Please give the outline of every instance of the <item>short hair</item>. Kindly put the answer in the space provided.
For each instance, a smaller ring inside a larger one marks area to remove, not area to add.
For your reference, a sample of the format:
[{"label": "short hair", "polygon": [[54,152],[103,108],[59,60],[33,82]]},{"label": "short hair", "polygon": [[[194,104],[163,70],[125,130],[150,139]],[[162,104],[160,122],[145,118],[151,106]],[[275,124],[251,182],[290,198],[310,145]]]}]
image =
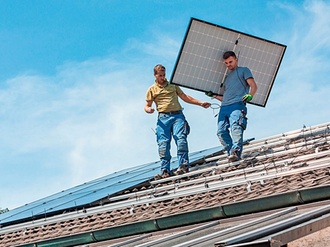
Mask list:
[{"label": "short hair", "polygon": [[158,65],[155,65],[154,70],[154,74],[157,74],[159,70],[160,71],[165,71],[166,70],[164,66],[160,64],[156,64]]},{"label": "short hair", "polygon": [[227,51],[223,53],[223,59],[227,59],[232,56],[232,57],[237,58],[235,53],[232,51]]}]

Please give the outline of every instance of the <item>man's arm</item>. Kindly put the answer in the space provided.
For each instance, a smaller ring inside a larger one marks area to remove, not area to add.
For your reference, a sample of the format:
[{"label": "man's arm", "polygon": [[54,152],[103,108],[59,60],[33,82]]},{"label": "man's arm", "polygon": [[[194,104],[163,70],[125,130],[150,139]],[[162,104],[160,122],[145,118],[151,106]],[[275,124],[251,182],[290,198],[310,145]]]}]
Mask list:
[{"label": "man's arm", "polygon": [[249,78],[245,81],[249,84],[250,88],[250,92],[249,92],[253,97],[257,91],[257,86],[255,80],[253,78]]},{"label": "man's arm", "polygon": [[153,101],[146,101],[145,107],[144,108],[145,112],[150,114],[154,112],[155,110],[152,106]]},{"label": "man's arm", "polygon": [[223,96],[216,95],[212,97],[222,102],[223,98]]},{"label": "man's arm", "polygon": [[257,86],[253,78],[252,77],[247,79],[246,80],[246,81],[250,87],[250,89],[249,93],[248,93],[244,95],[243,94],[242,101],[246,103],[246,102],[250,102],[253,98],[253,97],[255,94],[257,90]]},{"label": "man's arm", "polygon": [[186,93],[183,93],[179,95],[179,96],[183,101],[187,103],[201,106],[205,108],[208,108],[210,105],[211,104],[207,102],[203,102],[196,99],[190,96],[185,94]]}]

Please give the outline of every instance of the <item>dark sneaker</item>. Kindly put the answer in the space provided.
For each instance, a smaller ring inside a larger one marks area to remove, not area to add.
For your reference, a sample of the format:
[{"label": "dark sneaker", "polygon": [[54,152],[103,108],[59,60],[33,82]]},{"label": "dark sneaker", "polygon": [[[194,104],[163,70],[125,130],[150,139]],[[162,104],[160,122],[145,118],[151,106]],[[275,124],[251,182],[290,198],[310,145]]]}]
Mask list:
[{"label": "dark sneaker", "polygon": [[237,150],[233,150],[228,158],[229,163],[230,162],[234,162],[240,160],[240,158],[237,154]]},{"label": "dark sneaker", "polygon": [[180,165],[178,169],[174,172],[175,175],[179,175],[189,172],[189,169],[187,165]]},{"label": "dark sneaker", "polygon": [[171,175],[169,171],[165,169],[162,169],[161,174],[159,174],[155,175],[154,179],[157,180],[166,178],[170,176]]}]

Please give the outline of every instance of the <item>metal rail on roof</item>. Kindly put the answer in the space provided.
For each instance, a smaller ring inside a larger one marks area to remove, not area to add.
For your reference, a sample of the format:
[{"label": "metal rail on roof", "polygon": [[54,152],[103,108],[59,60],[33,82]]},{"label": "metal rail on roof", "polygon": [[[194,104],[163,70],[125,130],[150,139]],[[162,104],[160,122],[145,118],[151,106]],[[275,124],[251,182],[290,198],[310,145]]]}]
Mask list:
[{"label": "metal rail on roof", "polygon": [[[289,144],[286,143],[289,143],[285,140],[279,140],[271,144],[267,144],[257,145],[255,143],[248,146],[243,150],[243,155],[250,151],[257,150],[258,148],[266,150],[269,150],[270,148],[274,149],[272,150],[273,152],[271,153],[274,153],[283,149],[285,150],[294,148],[297,149],[300,147],[304,147],[307,144],[311,145],[315,145],[315,142],[324,139],[322,136],[317,139],[314,139],[306,141],[302,141],[298,143],[293,144]],[[211,161],[218,160],[217,164],[220,164],[224,162],[220,160],[224,160],[228,159],[226,154],[222,155],[216,156],[210,158],[206,158],[205,161],[207,162]],[[277,148],[274,147],[281,145],[282,144],[286,144],[288,145]]]},{"label": "metal rail on roof", "polygon": [[[292,168],[294,165],[283,167],[276,167],[276,164],[271,168],[264,166],[253,167],[242,170],[238,170],[216,175],[212,175],[207,177],[196,179],[191,181],[187,181],[152,189],[142,191],[111,198],[109,200],[114,200],[113,205],[119,200],[127,199],[126,202],[134,202],[142,200],[144,197],[149,199],[158,196],[164,198],[161,196],[173,194],[176,198],[181,191],[192,191],[192,193],[196,193],[196,188],[202,188],[208,191],[215,186],[216,189],[248,184],[252,182],[261,181],[278,177],[301,173],[308,171],[319,169],[330,166],[330,158],[326,158],[321,160],[314,160],[308,163],[308,166],[301,168]],[[291,163],[287,161],[283,161],[283,164]],[[193,186],[187,187],[193,184],[199,184]],[[328,155],[330,155],[330,151],[327,151]],[[211,182],[217,179],[217,181]]]},{"label": "metal rail on roof", "polygon": [[[237,164],[237,165],[248,160],[248,159],[241,161],[240,161],[233,163],[229,163],[226,159],[220,163],[224,163],[224,164],[192,171],[186,174],[184,174],[174,177],[169,177],[161,180],[151,181],[149,182],[153,185],[155,185],[161,182],[161,183],[169,181],[177,180],[181,178],[189,176],[190,177],[199,174],[204,173],[209,171],[220,170],[227,167]],[[317,157],[323,155],[328,155],[330,154],[326,152],[328,151],[323,151],[323,152],[302,156],[290,158],[280,161],[275,162],[277,166],[278,165],[282,163],[285,164],[289,164],[295,162],[300,162],[300,161],[309,159]],[[296,153],[297,151],[301,151],[301,147],[305,149],[314,149],[313,144],[307,145],[307,146],[302,143],[298,145],[300,148],[296,147],[290,149],[290,151],[286,150],[287,151],[283,151],[272,153],[271,157],[275,159],[275,158],[279,157],[293,153]],[[264,167],[268,167],[265,165],[259,165],[251,169],[252,172],[254,170],[252,169],[260,170],[257,168],[261,166]],[[269,157],[266,156],[268,155],[265,155],[258,157],[261,160]],[[246,169],[242,169],[242,173],[246,172]],[[270,165],[274,166],[274,162],[271,162]],[[193,183],[198,180],[192,180],[191,183]],[[330,140],[326,142],[326,143],[330,144]]]},{"label": "metal rail on roof", "polygon": [[[328,205],[323,207],[295,216],[282,220],[278,222],[261,227],[255,230],[249,231],[237,236],[230,238],[224,239],[214,244],[217,247],[227,246],[229,245],[247,242],[248,241],[252,241],[283,230],[315,219],[322,216],[330,213],[330,207]],[[328,214],[326,217],[330,217]]]},{"label": "metal rail on roof", "polygon": [[[270,171],[267,175],[255,175],[243,177],[232,179],[226,181],[222,181],[210,182],[206,184],[193,186],[193,187],[177,189],[176,191],[172,193],[172,197],[187,196],[192,195],[198,193],[203,193],[214,190],[223,189],[230,187],[239,186],[244,184],[248,186],[253,182],[258,182],[269,179],[300,173],[312,170],[312,169],[308,167],[303,168],[299,168],[293,171],[275,172],[274,171],[271,175]],[[329,162],[327,165],[322,164],[317,166],[312,167],[315,169],[318,169],[330,166]],[[167,199],[172,198],[169,194],[162,197]],[[328,158],[328,162],[330,161]]]},{"label": "metal rail on roof", "polygon": [[266,239],[267,240],[260,240],[254,241],[247,243],[238,244],[230,245],[225,246],[227,247],[278,247],[278,245],[275,246]]},{"label": "metal rail on roof", "polygon": [[129,239],[130,240],[123,241],[119,243],[113,244],[106,247],[118,247],[127,246],[129,244],[135,243],[139,241],[149,237],[153,235],[151,234],[142,234],[144,235],[133,238]]},{"label": "metal rail on roof", "polygon": [[[135,192],[133,196],[138,197],[148,194],[151,195],[155,193],[160,193],[163,191],[178,190],[178,188],[188,186],[192,184],[200,183],[201,184],[214,180],[218,178],[223,181],[228,177],[233,177],[239,175],[246,180],[247,180],[249,176],[253,176],[253,175],[262,177],[262,175],[267,174],[277,174],[280,176],[280,171],[286,171],[289,169],[296,169],[295,167],[302,164],[296,164],[305,161],[303,165],[307,165],[309,166],[308,170],[313,170],[314,168],[310,167],[314,164],[318,164],[318,161],[312,161],[307,164],[306,161],[317,158],[321,153],[316,153],[307,155],[288,159],[252,167],[236,170],[215,175],[207,176],[202,178],[198,178],[193,180],[184,181],[169,185],[164,185],[164,186],[139,192]],[[117,200],[132,197],[132,194],[127,194],[121,196],[113,197],[109,199],[115,201]],[[330,150],[328,151],[323,151],[321,156],[330,156]],[[325,165],[326,167],[330,165],[325,162],[330,162],[328,159],[324,159]],[[234,180],[240,179],[240,177],[235,177]],[[219,169],[218,167],[214,167],[213,170]],[[301,169],[296,173],[301,172]],[[257,172],[259,173],[252,173]]]},{"label": "metal rail on roof", "polygon": [[169,241],[177,238],[191,234],[214,226],[219,224],[219,221],[215,221],[215,222],[208,223],[197,227],[180,232],[161,238],[142,244],[140,244],[134,247],[150,247],[160,243],[164,244]]},{"label": "metal rail on roof", "polygon": [[317,133],[321,133],[323,132],[321,131],[330,132],[330,122],[322,124],[313,126],[312,126],[308,128],[304,128],[291,131],[261,139],[256,140],[250,143],[256,144],[261,143],[271,143],[275,141],[275,142],[279,140],[284,140],[296,138],[300,136],[302,138],[301,133],[305,134],[305,132],[308,132],[312,134],[316,134],[316,133],[312,131],[316,131]]},{"label": "metal rail on roof", "polygon": [[[306,141],[306,140],[299,143],[290,144],[276,148],[277,146],[287,144],[289,139],[290,140],[297,136],[297,133],[308,132],[305,130],[296,130],[288,133],[265,139],[250,142],[250,144],[243,149],[243,154],[260,148],[262,154],[262,151],[272,149],[272,155],[274,156],[276,152],[282,151],[287,154],[290,153],[286,150],[290,149],[295,148],[294,152],[300,151],[298,147],[306,147],[307,143],[312,147],[319,141],[324,139],[324,136],[319,137],[318,139],[314,139]],[[221,164],[223,168],[233,165],[240,164],[242,161],[231,163],[227,163],[227,154],[218,155],[218,156],[209,157],[209,158],[205,157],[204,160],[207,163],[213,161],[220,160],[215,164],[219,167]],[[308,131],[316,135],[316,134],[320,135],[326,133],[330,133],[330,129],[329,128],[330,124],[324,124],[309,129]],[[264,158],[268,158],[267,152],[264,152],[267,154],[258,156],[259,159]],[[200,173],[199,171],[191,171],[188,176],[193,175]],[[162,182],[173,180],[172,178],[166,178],[168,179],[162,180]],[[212,170],[212,168],[208,168],[201,171],[207,171],[207,169]],[[187,176],[184,173],[181,177]],[[323,126],[325,128],[320,130]],[[157,183],[156,181],[151,183]],[[301,135],[301,140],[303,137]],[[311,131],[315,130],[315,132]],[[250,157],[246,157],[247,159]]]},{"label": "metal rail on roof", "polygon": [[330,133],[330,123],[326,123],[324,124],[312,126],[309,128],[305,128],[299,129],[292,131],[269,137],[263,139],[259,139],[251,142],[251,144],[257,145],[260,144],[268,144],[282,140],[292,140],[299,137],[301,138],[305,137],[309,135],[314,135],[319,134]]},{"label": "metal rail on roof", "polygon": [[[247,184],[254,182],[259,182],[262,180],[271,179],[279,177],[286,176],[293,174],[302,173],[308,171],[319,169],[330,166],[330,158],[325,159],[321,159],[314,161],[312,167],[304,167],[293,170],[277,172],[274,171],[273,173],[268,172],[268,174],[257,176],[253,174],[250,176],[245,176],[225,181],[221,181],[209,182],[206,187],[205,184],[201,184],[189,187],[180,188],[176,187],[173,191],[168,191],[168,193],[158,197],[153,197],[149,195],[142,197],[138,197],[133,199],[129,199],[124,201],[116,202],[110,204],[105,207],[111,209],[125,208],[160,201],[172,199],[178,197],[189,196],[198,193],[204,193],[209,191]],[[325,165],[325,161],[328,162]]]},{"label": "metal rail on roof", "polygon": [[[235,180],[235,185],[250,182],[255,177],[261,180],[269,179],[267,177],[273,178],[279,176],[284,176],[283,171],[287,172],[286,170],[300,162],[305,161],[316,158],[320,156],[330,156],[330,150],[328,151],[323,151],[319,153],[315,153],[297,157],[291,158],[257,166],[224,173],[220,175],[216,175],[222,180],[226,177],[242,174],[242,177],[236,177],[231,180]],[[186,186],[200,182],[203,185],[199,185],[199,187],[203,187],[208,182],[215,179],[214,175],[203,178],[182,182],[142,191],[109,198],[110,201],[114,201],[126,199],[131,198],[136,198],[132,200],[135,201],[141,200],[141,197],[145,196],[152,197],[157,193],[167,192],[167,195],[171,193],[176,194],[180,188]],[[308,165],[309,167],[302,170],[295,169],[294,172],[290,171],[290,174],[299,173],[306,171],[313,170],[312,164],[318,164],[319,162],[311,161]],[[221,182],[223,188],[234,185],[229,180]],[[205,168],[204,170],[192,172],[185,174],[191,176],[195,174],[205,172]],[[327,159],[322,160],[325,167],[329,166]],[[256,171],[260,171],[258,173],[247,175],[247,173],[251,173]],[[222,168],[218,166],[219,167],[209,168],[207,169],[218,169]],[[157,184],[157,181],[151,181],[151,184]],[[310,145],[304,147],[304,148],[313,147],[311,143]],[[164,180],[173,180],[173,178],[168,178]],[[281,166],[286,166],[286,168],[281,168]],[[225,182],[229,182],[228,186]],[[319,168],[323,167],[321,164]],[[267,173],[268,177],[264,175]],[[330,144],[330,141],[326,142]],[[274,169],[270,169],[271,166]],[[191,188],[189,186],[189,191]],[[296,149],[293,151],[296,152]],[[274,157],[276,156],[274,153]]]},{"label": "metal rail on roof", "polygon": [[184,243],[178,244],[172,247],[186,247],[191,246],[223,236],[225,236],[229,234],[234,233],[238,231],[246,229],[249,227],[259,224],[267,222],[271,220],[275,219],[293,212],[297,210],[297,209],[298,208],[295,207],[291,208],[285,209],[263,217],[253,220],[249,221],[245,223],[216,232],[197,238],[193,239],[194,240],[185,241]]},{"label": "metal rail on roof", "polygon": [[[316,125],[309,128],[304,128],[296,130],[289,132],[287,132],[262,139],[254,140],[254,138],[253,137],[251,141],[248,141],[248,145],[244,148],[243,153],[260,148],[261,149],[274,147],[283,144],[287,144],[288,140],[292,140],[295,138],[299,137],[304,138],[308,131],[309,135],[320,135],[328,133],[330,133],[330,123],[324,123],[326,124]],[[209,157],[205,157],[203,161],[208,162],[214,161],[220,159],[227,159],[227,154],[223,154],[221,155]]]},{"label": "metal rail on roof", "polygon": [[[275,245],[271,243],[280,243],[283,245],[313,233],[321,230],[330,226],[330,214],[328,214],[320,217],[298,225],[292,227],[267,237],[268,242],[272,245],[269,246],[273,246]],[[251,244],[250,247],[252,247]]]}]

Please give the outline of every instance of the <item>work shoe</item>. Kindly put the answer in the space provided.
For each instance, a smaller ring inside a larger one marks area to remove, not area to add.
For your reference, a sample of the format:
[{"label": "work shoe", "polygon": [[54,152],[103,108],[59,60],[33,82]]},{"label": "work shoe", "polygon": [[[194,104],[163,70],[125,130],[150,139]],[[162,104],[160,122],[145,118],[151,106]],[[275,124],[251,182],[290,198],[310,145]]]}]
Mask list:
[{"label": "work shoe", "polygon": [[160,174],[155,175],[154,179],[157,180],[166,178],[170,176],[171,176],[171,174],[168,170],[164,169],[162,169]]},{"label": "work shoe", "polygon": [[232,150],[232,151],[229,157],[228,158],[229,163],[230,162],[234,162],[240,160],[240,158],[237,153],[237,150],[233,149],[235,150]]},{"label": "work shoe", "polygon": [[178,169],[174,172],[175,175],[179,175],[189,172],[189,169],[187,165],[183,164],[184,165],[180,165]]}]

